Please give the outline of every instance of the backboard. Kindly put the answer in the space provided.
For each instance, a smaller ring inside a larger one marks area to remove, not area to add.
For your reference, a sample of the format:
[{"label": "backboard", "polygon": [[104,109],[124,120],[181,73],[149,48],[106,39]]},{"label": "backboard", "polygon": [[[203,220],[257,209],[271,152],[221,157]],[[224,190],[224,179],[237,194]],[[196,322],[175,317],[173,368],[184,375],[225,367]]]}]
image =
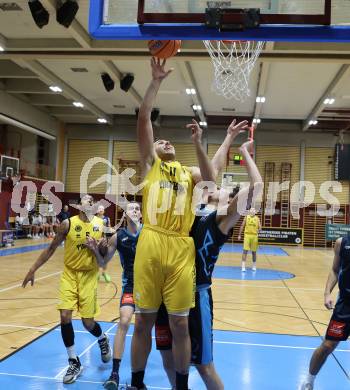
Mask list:
[{"label": "backboard", "polygon": [[[191,0],[92,0],[90,4],[89,30],[92,36],[97,39],[126,39],[130,40],[167,39],[199,40],[208,39],[225,39],[275,41],[313,41],[350,42],[350,0],[227,0],[223,1]],[[209,8],[218,8],[225,11],[223,17],[224,21],[233,24],[242,19],[242,15],[228,10],[253,9],[260,13],[259,20],[259,27],[249,28],[223,32],[217,29],[209,28],[206,24],[207,17],[205,10]]]}]

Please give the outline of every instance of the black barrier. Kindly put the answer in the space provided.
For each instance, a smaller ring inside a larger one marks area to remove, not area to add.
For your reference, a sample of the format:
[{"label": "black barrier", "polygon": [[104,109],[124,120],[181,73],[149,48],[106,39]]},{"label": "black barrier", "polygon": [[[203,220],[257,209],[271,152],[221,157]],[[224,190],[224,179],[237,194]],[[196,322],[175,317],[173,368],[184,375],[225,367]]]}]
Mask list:
[{"label": "black barrier", "polygon": [[259,234],[259,243],[265,243],[279,245],[303,245],[303,229],[299,228],[281,228],[263,227]]}]

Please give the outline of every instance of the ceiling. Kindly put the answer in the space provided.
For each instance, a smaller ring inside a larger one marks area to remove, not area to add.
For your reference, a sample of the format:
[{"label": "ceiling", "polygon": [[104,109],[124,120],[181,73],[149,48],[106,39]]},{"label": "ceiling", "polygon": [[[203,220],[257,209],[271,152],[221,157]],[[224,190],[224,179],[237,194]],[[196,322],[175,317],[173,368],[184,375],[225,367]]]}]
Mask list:
[{"label": "ceiling", "polygon": [[[50,23],[41,30],[34,24],[28,8],[27,0],[17,0],[20,11],[0,11],[0,36],[5,43],[6,50],[0,54],[0,88],[65,123],[97,123],[97,118],[106,118],[112,125],[118,116],[135,116],[135,109],[139,106],[150,79],[149,56],[146,41],[93,41],[88,34],[88,0],[79,1],[80,8],[75,20],[68,30],[58,24],[55,17],[56,0],[40,0],[51,14]],[[350,44],[268,42],[250,76],[250,95],[244,103],[226,99],[215,94],[212,90],[213,70],[209,56],[201,41],[185,41],[182,46],[181,52],[167,64],[175,70],[163,84],[155,105],[159,109],[162,117],[194,116],[192,104],[201,105],[200,119],[211,125],[225,123],[234,116],[252,119],[259,118],[263,128],[287,126],[291,122],[301,131],[329,131],[337,133],[350,127]],[[126,93],[119,88],[119,80],[125,72],[134,74],[135,80],[130,90]],[[100,75],[106,71],[116,82],[115,89],[109,93],[104,89]],[[63,93],[54,93],[49,89],[49,85],[58,85]],[[190,87],[197,89],[197,95],[187,95],[185,90]],[[335,98],[334,105],[324,104],[325,98]],[[256,103],[256,96],[265,96],[265,103]],[[73,107],[73,101],[84,103],[84,108]],[[317,125],[309,125],[310,120],[317,120]]]}]

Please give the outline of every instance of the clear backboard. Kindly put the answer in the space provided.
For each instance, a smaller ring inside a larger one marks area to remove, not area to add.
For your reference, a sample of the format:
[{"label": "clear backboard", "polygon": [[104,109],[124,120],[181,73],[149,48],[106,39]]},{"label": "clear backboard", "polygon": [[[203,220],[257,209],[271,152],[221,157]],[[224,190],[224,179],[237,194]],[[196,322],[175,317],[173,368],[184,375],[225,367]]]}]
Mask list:
[{"label": "clear backboard", "polygon": [[[201,39],[230,38],[259,40],[322,41],[350,41],[350,0],[231,0],[217,1],[195,0],[94,0],[90,2],[90,34],[97,39]],[[220,29],[208,28],[208,9],[224,10],[222,18],[224,22],[230,26],[239,26],[224,32]],[[258,12],[258,23],[247,29],[241,25],[241,21],[246,19],[245,11],[249,9]]]}]

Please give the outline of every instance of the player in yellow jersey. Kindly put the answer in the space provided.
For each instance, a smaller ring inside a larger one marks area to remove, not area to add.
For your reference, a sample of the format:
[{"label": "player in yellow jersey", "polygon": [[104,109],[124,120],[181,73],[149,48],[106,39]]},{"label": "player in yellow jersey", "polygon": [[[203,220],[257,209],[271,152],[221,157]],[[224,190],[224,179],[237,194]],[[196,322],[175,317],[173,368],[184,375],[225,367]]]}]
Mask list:
[{"label": "player in yellow jersey", "polygon": [[69,360],[69,366],[63,378],[63,383],[73,383],[81,373],[82,367],[74,345],[74,332],[72,324],[72,316],[73,310],[78,310],[85,328],[98,339],[102,361],[106,364],[111,358],[111,352],[107,335],[103,333],[101,327],[93,318],[99,313],[99,306],[97,301],[98,265],[94,253],[84,245],[88,236],[98,240],[102,238],[103,230],[103,221],[99,218],[92,215],[93,199],[90,195],[84,195],[80,201],[80,211],[78,215],[65,220],[60,224],[58,232],[48,248],[44,250],[26,275],[22,285],[24,288],[29,282],[34,285],[35,272],[49,260],[61,243],[65,240],[64,255],[64,270],[61,277],[59,292],[59,302],[58,307],[60,314],[62,338],[68,353]]},{"label": "player in yellow jersey", "polygon": [[246,272],[246,260],[248,251],[252,251],[252,259],[253,261],[252,270],[256,272],[256,265],[257,257],[256,253],[258,248],[258,233],[261,228],[260,218],[256,215],[256,211],[254,208],[250,208],[248,215],[244,219],[242,224],[240,228],[238,239],[241,240],[241,236],[244,229],[244,238],[242,260],[242,272]]},{"label": "player in yellow jersey", "polygon": [[[151,333],[160,305],[163,301],[169,314],[169,322],[173,337],[173,352],[176,374],[176,390],[187,390],[191,350],[188,323],[189,309],[194,306],[195,280],[195,250],[193,240],[189,235],[195,216],[192,211],[192,198],[194,185],[201,180],[199,168],[182,166],[175,158],[175,150],[169,141],[163,140],[154,141],[152,123],[150,118],[153,105],[162,81],[170,74],[172,70],[165,71],[165,61],[161,62],[153,58],[151,62],[152,72],[152,79],[139,110],[137,132],[142,174],[145,180],[145,186],[143,190],[143,219],[144,225],[138,241],[134,266],[134,297],[136,305],[135,327],[132,342],[132,372],[131,389],[146,389],[143,380],[147,359],[151,349]],[[213,165],[216,172],[225,164],[229,148],[235,135],[247,127],[247,121],[236,125],[234,121],[229,128],[228,137],[213,159]]]}]

